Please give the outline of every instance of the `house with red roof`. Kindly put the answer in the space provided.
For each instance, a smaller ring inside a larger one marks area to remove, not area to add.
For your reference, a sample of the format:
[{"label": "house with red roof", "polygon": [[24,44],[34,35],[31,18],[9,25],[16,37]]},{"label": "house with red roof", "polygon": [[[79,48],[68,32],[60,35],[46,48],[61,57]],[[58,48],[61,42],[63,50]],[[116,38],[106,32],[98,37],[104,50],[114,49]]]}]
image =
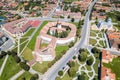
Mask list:
[{"label": "house with red roof", "polygon": [[114,57],[115,59],[115,56],[111,54],[110,53],[110,52],[106,50],[102,50],[102,62],[107,63],[111,62],[113,59]]},{"label": "house with red roof", "polygon": [[103,66],[102,65],[101,74],[101,80],[115,80],[115,73],[112,72],[111,69],[107,68]]},{"label": "house with red roof", "polygon": [[[116,75],[115,77],[115,73],[112,72],[111,69],[108,68],[102,65],[101,68],[101,80],[115,80]],[[112,61],[113,59],[114,57],[115,59],[115,55],[112,55],[109,51],[105,50],[102,50],[102,63],[108,63]]]}]

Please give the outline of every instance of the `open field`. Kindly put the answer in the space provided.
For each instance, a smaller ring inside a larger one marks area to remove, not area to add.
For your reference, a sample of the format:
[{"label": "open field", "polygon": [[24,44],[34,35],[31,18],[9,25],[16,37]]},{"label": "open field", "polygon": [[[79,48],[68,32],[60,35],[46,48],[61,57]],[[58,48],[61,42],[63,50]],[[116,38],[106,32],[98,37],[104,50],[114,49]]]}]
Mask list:
[{"label": "open field", "polygon": [[9,56],[4,69],[2,75],[0,76],[0,80],[7,80],[13,76],[21,70],[22,70],[19,65],[15,62],[12,56],[11,55]]}]

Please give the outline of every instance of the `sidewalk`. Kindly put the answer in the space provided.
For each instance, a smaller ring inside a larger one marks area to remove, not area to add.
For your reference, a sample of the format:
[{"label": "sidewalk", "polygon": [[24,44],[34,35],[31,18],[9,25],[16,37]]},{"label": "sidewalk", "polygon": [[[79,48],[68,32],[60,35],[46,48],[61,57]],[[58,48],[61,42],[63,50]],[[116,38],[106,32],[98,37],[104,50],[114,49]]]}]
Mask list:
[{"label": "sidewalk", "polygon": [[6,63],[9,56],[7,54],[5,58],[5,59],[1,67],[0,72],[0,76],[1,76],[4,69]]},{"label": "sidewalk", "polygon": [[26,71],[22,70],[20,71],[12,77],[11,76],[10,80],[15,80],[25,72]]}]

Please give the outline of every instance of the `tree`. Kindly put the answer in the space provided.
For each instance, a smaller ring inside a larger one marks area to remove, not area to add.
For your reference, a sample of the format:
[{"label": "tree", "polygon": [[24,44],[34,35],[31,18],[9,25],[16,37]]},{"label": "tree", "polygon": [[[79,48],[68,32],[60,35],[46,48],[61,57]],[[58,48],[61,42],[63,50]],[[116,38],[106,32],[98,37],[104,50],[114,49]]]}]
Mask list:
[{"label": "tree", "polygon": [[77,29],[76,34],[76,36],[80,38],[81,34],[79,29]]},{"label": "tree", "polygon": [[67,64],[71,67],[74,67],[75,66],[75,62],[73,61],[71,61]]},{"label": "tree", "polygon": [[59,31],[55,30],[55,37],[58,37],[58,32]]},{"label": "tree", "polygon": [[39,78],[38,74],[33,74],[35,75],[31,76],[30,80],[37,80]]},{"label": "tree", "polygon": [[73,58],[75,61],[76,57],[76,56],[74,56]]},{"label": "tree", "polygon": [[78,57],[79,60],[83,62],[84,61],[85,61],[87,57],[87,53],[85,52],[81,52],[79,56]]},{"label": "tree", "polygon": [[37,74],[32,75],[37,79],[39,78],[39,75]]},{"label": "tree", "polygon": [[69,48],[72,48],[70,47],[74,46],[74,42],[72,42],[69,44]]},{"label": "tree", "polygon": [[90,56],[87,61],[87,65],[89,65],[89,66],[93,64],[93,60],[92,56]]},{"label": "tree", "polygon": [[51,35],[50,34],[50,29],[48,29],[47,34]]},{"label": "tree", "polygon": [[73,18],[72,17],[71,22],[74,22],[76,20]]},{"label": "tree", "polygon": [[29,79],[31,80],[35,80],[37,79],[33,76]]},{"label": "tree", "polygon": [[62,31],[59,35],[60,38],[64,38],[68,36],[68,35],[67,31]]},{"label": "tree", "polygon": [[76,74],[76,72],[74,68],[70,68],[68,72],[68,73],[70,77],[74,77]]},{"label": "tree", "polygon": [[79,75],[78,74],[77,80],[85,80],[85,75],[83,74]]},{"label": "tree", "polygon": [[98,18],[96,17],[95,23],[97,26],[98,22]]},{"label": "tree", "polygon": [[10,51],[8,51],[7,54],[10,55],[13,53]]},{"label": "tree", "polygon": [[91,49],[91,52],[94,53],[100,53],[101,51],[95,47]]},{"label": "tree", "polygon": [[17,53],[13,51],[12,52],[12,56],[18,55],[17,54]]},{"label": "tree", "polygon": [[63,74],[63,71],[59,71],[58,74],[60,76],[64,75]]},{"label": "tree", "polygon": [[14,57],[15,62],[18,63],[22,60],[16,55]]},{"label": "tree", "polygon": [[30,67],[25,63],[24,62],[20,62],[19,64],[21,68],[27,71],[29,71]]},{"label": "tree", "polygon": [[67,18],[70,18],[70,16],[69,14]]}]

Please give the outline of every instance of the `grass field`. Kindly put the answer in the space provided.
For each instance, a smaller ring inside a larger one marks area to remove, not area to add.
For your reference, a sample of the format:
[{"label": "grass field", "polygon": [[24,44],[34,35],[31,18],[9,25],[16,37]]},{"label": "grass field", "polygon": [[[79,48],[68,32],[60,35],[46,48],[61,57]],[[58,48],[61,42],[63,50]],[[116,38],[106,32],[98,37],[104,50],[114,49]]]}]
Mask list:
[{"label": "grass field", "polygon": [[101,40],[99,42],[102,46],[106,46],[104,44],[104,42],[105,41]]},{"label": "grass field", "polygon": [[67,72],[61,80],[72,80],[73,78],[69,76],[69,74]]},{"label": "grass field", "polygon": [[90,32],[90,36],[96,37],[95,36],[97,35],[93,32]]},{"label": "grass field", "polygon": [[100,62],[99,58],[98,60],[97,58],[96,61],[93,67],[94,67],[96,74],[98,74],[98,65]]},{"label": "grass field", "polygon": [[[32,39],[30,41],[25,49],[22,54],[22,56],[25,60],[29,61],[33,59],[32,52],[33,50],[34,52],[35,41],[36,43],[36,37],[39,35],[40,31],[44,26],[45,25],[49,22],[48,21],[44,21],[41,25],[37,31],[34,35]],[[27,33],[26,36],[28,35]],[[28,56],[28,54],[29,54],[29,55]]]},{"label": "grass field", "polygon": [[[72,80],[73,78],[74,77],[70,77],[68,73],[68,71],[61,80]],[[75,66],[73,68],[76,70],[74,71],[78,71],[79,65],[76,61],[75,63]],[[76,76],[78,75],[77,73]]]},{"label": "grass field", "polygon": [[4,69],[2,75],[0,76],[0,80],[7,80],[13,76],[21,70],[20,66],[16,63],[11,55],[9,56]]},{"label": "grass field", "polygon": [[28,45],[28,49],[29,48],[33,51],[34,50],[35,42],[37,37],[40,33],[40,31],[48,22],[49,21],[44,21],[39,28],[36,33],[35,33],[33,37],[30,41]]},{"label": "grass field", "polygon": [[[24,48],[28,41],[23,42],[20,46],[20,54],[21,52]],[[16,52],[17,52],[18,47],[17,47],[12,50]]]},{"label": "grass field", "polygon": [[21,76],[16,79],[18,80],[30,80],[30,79],[32,75],[32,74],[26,71],[27,72],[24,72]]},{"label": "grass field", "polygon": [[98,42],[96,40],[92,39],[91,38],[89,43],[93,45],[94,45]]},{"label": "grass field", "polygon": [[45,73],[43,72],[47,71],[48,67],[49,69],[48,64],[51,62],[49,61],[50,62],[45,62],[41,63],[41,64],[37,62],[32,68],[40,73]]},{"label": "grass field", "polygon": [[63,50],[68,50],[70,48],[67,46],[56,46],[55,50],[56,52],[56,56],[59,56]]},{"label": "grass field", "polygon": [[22,56],[25,60],[30,61],[34,58],[33,57],[31,49],[29,49],[28,47],[23,51]]},{"label": "grass field", "polygon": [[43,43],[41,44],[40,45],[40,49],[41,49],[48,46],[48,44],[47,43]]},{"label": "grass field", "polygon": [[99,33],[98,35],[101,39],[102,37],[102,33]]},{"label": "grass field", "polygon": [[27,37],[31,35],[35,29],[36,28],[30,28],[29,31],[27,31],[23,37]]},{"label": "grass field", "polygon": [[[44,60],[44,62],[40,64],[41,63],[36,63],[33,67],[33,69],[41,73],[44,73],[49,67],[48,66],[50,62],[51,64],[51,61],[50,61],[45,62]],[[66,46],[56,46],[55,52],[56,50],[56,56],[64,55],[62,53],[63,50],[66,50],[70,47]]]},{"label": "grass field", "polygon": [[5,58],[4,56],[1,60],[0,58],[0,69]]}]

